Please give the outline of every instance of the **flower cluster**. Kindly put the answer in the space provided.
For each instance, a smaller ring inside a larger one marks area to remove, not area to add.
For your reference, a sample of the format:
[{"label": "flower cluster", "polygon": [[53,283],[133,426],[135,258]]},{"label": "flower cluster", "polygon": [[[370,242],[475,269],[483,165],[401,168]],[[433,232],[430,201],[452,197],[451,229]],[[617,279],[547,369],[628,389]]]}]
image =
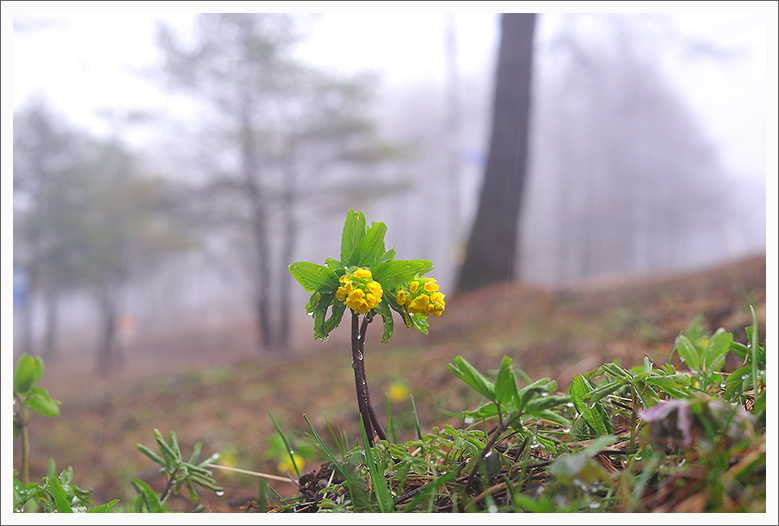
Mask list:
[{"label": "flower cluster", "polygon": [[445,294],[440,293],[438,284],[434,278],[422,278],[417,277],[412,281],[406,286],[397,291],[397,301],[400,306],[405,305],[411,314],[419,314],[425,316],[433,315],[437,317],[441,315],[445,308]]},{"label": "flower cluster", "polygon": [[346,274],[338,279],[341,284],[336,291],[336,297],[339,301],[343,301],[347,307],[359,314],[364,314],[373,309],[381,302],[383,293],[381,286],[377,281],[372,280],[372,276],[371,271],[363,268],[357,268],[354,272]]}]

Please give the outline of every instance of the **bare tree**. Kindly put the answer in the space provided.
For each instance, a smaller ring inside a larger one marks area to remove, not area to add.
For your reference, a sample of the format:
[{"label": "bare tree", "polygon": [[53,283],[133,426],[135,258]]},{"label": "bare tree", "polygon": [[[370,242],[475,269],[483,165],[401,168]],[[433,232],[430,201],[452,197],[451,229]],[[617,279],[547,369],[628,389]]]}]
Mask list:
[{"label": "bare tree", "polygon": [[246,258],[259,341],[264,349],[284,348],[287,344],[290,327],[290,279],[286,267],[290,263],[299,231],[298,205],[305,202],[307,208],[317,207],[324,197],[337,191],[325,186],[326,175],[344,163],[374,163],[392,155],[394,151],[374,139],[373,126],[363,115],[371,90],[371,78],[338,79],[304,66],[289,57],[295,40],[293,19],[284,15],[243,14],[208,14],[197,17],[196,42],[190,49],[179,44],[171,30],[161,25],[158,41],[165,57],[164,74],[174,87],[184,89],[215,112],[214,123],[209,123],[209,136],[221,151],[210,150],[211,172],[199,193],[204,199],[197,202],[204,208],[204,222],[213,221],[221,228],[230,224],[247,234],[242,252]]},{"label": "bare tree", "polygon": [[466,248],[466,258],[460,270],[456,286],[457,291],[463,292],[513,278],[519,216],[526,171],[527,141],[530,112],[530,84],[536,14],[503,14],[501,20],[501,37],[497,68],[493,113],[492,133],[487,164],[476,216]]}]

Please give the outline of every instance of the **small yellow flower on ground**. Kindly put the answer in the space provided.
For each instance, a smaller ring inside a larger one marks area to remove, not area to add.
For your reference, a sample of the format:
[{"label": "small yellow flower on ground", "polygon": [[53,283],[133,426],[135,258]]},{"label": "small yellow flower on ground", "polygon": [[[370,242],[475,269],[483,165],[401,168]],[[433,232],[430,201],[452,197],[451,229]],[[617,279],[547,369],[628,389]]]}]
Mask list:
[{"label": "small yellow flower on ground", "polygon": [[390,384],[387,395],[391,402],[399,402],[404,401],[408,397],[409,393],[407,386],[403,382],[399,381],[395,381]]},{"label": "small yellow flower on ground", "polygon": [[[282,473],[286,473],[288,469],[291,474],[295,474],[295,469],[289,456],[290,455],[285,454],[283,458],[279,462],[277,465],[277,469]],[[292,456],[294,459],[294,461],[298,468],[299,472],[304,473],[304,459],[299,455],[294,452]]]}]

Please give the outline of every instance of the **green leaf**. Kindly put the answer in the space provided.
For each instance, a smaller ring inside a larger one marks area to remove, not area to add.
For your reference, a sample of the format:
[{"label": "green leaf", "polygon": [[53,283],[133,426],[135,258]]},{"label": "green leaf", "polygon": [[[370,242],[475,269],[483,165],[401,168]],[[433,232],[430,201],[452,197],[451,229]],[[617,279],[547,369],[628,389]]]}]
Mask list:
[{"label": "green leaf", "polygon": [[[591,384],[581,374],[577,374],[573,379],[569,391],[576,410],[581,414],[587,424],[599,435],[607,435],[609,432],[610,422],[607,417],[605,410],[601,402],[596,402],[592,407],[585,402],[586,395],[590,393],[594,390]],[[604,421],[604,414],[606,417]]]},{"label": "green leaf", "polygon": [[533,411],[533,416],[540,419],[546,420],[557,423],[565,427],[571,427],[571,421],[555,412],[545,409]]},{"label": "green leaf", "polygon": [[395,255],[395,248],[393,247],[385,252],[384,254],[379,257],[377,262],[375,264],[393,260]]},{"label": "green leaf", "polygon": [[[29,489],[16,478],[13,479],[13,488],[14,492],[13,496],[14,510],[19,510],[35,493],[35,489]],[[14,477],[18,475],[14,469]]]},{"label": "green leaf", "polygon": [[594,390],[589,393],[585,397],[590,403],[594,403],[599,401],[605,397],[621,388],[626,384],[621,383],[623,382],[616,381],[600,387]]},{"label": "green leaf", "polygon": [[365,235],[367,229],[365,217],[362,212],[356,212],[350,209],[347,213],[342,235],[341,252],[341,263],[346,266],[353,265],[352,260],[353,253],[360,242]]},{"label": "green leaf", "polygon": [[384,237],[388,227],[382,222],[373,223],[371,227],[355,248],[351,258],[352,264],[361,267],[372,267],[377,263],[381,255],[385,253]]},{"label": "green leaf", "polygon": [[113,507],[119,502],[119,499],[115,499],[107,503],[96,507],[88,511],[88,513],[106,513],[110,512]]},{"label": "green leaf", "polygon": [[71,506],[66,493],[57,477],[47,477],[49,489],[55,502],[56,508],[59,513],[73,513]]},{"label": "green leaf", "polygon": [[733,339],[732,334],[720,328],[715,333],[709,340],[706,347],[703,352],[702,357],[702,367],[709,372],[717,372],[721,370]]},{"label": "green leaf", "polygon": [[524,407],[532,398],[538,394],[549,391],[554,388],[552,385],[556,386],[556,383],[550,385],[550,379],[547,377],[535,381],[527,385],[518,391],[518,404],[517,409],[524,412]]},{"label": "green leaf", "polygon": [[18,394],[23,396],[30,392],[40,376],[38,371],[42,372],[42,360],[39,365],[38,361],[24,352],[17,362],[14,374],[14,389]]},{"label": "green leaf", "polygon": [[530,400],[524,405],[524,412],[530,414],[537,414],[551,409],[552,408],[568,403],[571,399],[569,396],[554,395],[550,395],[545,397],[537,397]]},{"label": "green leaf", "polygon": [[327,257],[325,261],[328,267],[333,271],[340,277],[341,275],[345,274],[345,269],[342,263],[338,261],[331,257]]},{"label": "green leaf", "polygon": [[387,301],[381,301],[376,308],[376,312],[382,317],[383,325],[383,331],[381,339],[383,343],[388,343],[394,331],[394,322],[391,309]]},{"label": "green leaf", "polygon": [[30,408],[43,415],[51,418],[59,416],[61,402],[51,399],[46,389],[34,387],[27,401],[27,404]]},{"label": "green leaf", "polygon": [[145,482],[137,478],[131,480],[131,484],[139,494],[143,503],[148,511],[152,513],[164,513],[165,510],[156,494],[150,486]]},{"label": "green leaf", "polygon": [[685,334],[681,334],[677,337],[675,347],[680,356],[690,368],[696,372],[700,370],[700,366],[698,352],[691,340]]},{"label": "green leaf", "polygon": [[758,335],[758,327],[757,318],[753,307],[750,305],[753,322],[751,328],[747,332],[749,337],[751,352],[752,373],[755,393],[757,394],[758,390],[758,372],[757,374],[758,365],[762,369],[764,369],[766,364],[765,351],[763,348],[762,360],[760,356],[760,350]]},{"label": "green leaf", "polygon": [[653,366],[651,362],[647,356],[644,356],[644,365],[643,372],[647,374],[651,374],[653,369]]},{"label": "green leaf", "polygon": [[334,271],[327,267],[313,263],[304,261],[294,262],[288,266],[290,272],[293,276],[307,292],[327,292],[334,291],[338,288],[339,284],[338,278]]},{"label": "green leaf", "polygon": [[488,399],[494,401],[496,398],[494,384],[473,367],[469,362],[460,356],[454,358],[455,364],[448,364],[449,369],[459,378],[474,389],[483,396]]},{"label": "green leaf", "polygon": [[346,308],[345,303],[336,301],[332,304],[331,316],[325,321],[324,326],[325,337],[340,324]]},{"label": "green leaf", "polygon": [[689,392],[683,389],[685,386],[679,384],[674,381],[673,377],[665,376],[651,376],[644,381],[648,384],[655,385],[665,392],[669,394],[674,398],[679,399],[689,398]]},{"label": "green leaf", "polygon": [[741,343],[733,341],[731,344],[730,350],[734,352],[738,356],[743,359],[745,359],[749,353],[749,348]]},{"label": "green leaf", "polygon": [[412,326],[424,334],[428,334],[428,330],[429,324],[426,317],[419,314],[409,314],[410,318],[412,322]]},{"label": "green leaf", "polygon": [[615,363],[611,362],[612,363],[607,363],[602,366],[603,370],[616,378],[631,379],[633,378],[633,375],[628,372]]},{"label": "green leaf", "polygon": [[502,404],[518,404],[519,399],[519,395],[515,376],[511,369],[513,361],[510,357],[504,355],[495,383],[495,390],[496,402]]},{"label": "green leaf", "polygon": [[193,464],[195,464],[201,452],[202,447],[202,443],[201,442],[197,442],[193,449],[193,451],[188,462],[188,463]]},{"label": "green leaf", "polygon": [[316,292],[313,293],[309,302],[306,306],[308,312],[312,317],[313,321],[314,337],[321,340],[326,341],[328,332],[325,329],[325,318],[327,310],[335,297],[335,293],[327,293],[323,294]]},{"label": "green leaf", "polygon": [[153,461],[159,464],[163,467],[167,466],[165,460],[143,444],[137,443],[136,446],[137,449],[148,457]]},{"label": "green leaf", "polygon": [[433,269],[432,262],[425,260],[392,260],[379,263],[372,269],[372,275],[373,279],[381,284],[383,289],[390,291],[394,291],[397,287],[409,281],[417,274],[423,275]]}]

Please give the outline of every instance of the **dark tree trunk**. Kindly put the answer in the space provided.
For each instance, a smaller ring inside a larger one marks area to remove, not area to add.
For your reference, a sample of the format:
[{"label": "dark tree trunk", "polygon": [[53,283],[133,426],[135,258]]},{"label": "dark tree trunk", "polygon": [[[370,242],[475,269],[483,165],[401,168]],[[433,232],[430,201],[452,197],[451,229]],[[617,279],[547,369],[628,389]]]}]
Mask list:
[{"label": "dark tree trunk", "polygon": [[467,245],[466,258],[460,270],[456,286],[459,293],[513,278],[520,209],[525,179],[530,105],[530,86],[535,14],[503,14],[501,22],[501,38],[496,77],[491,143],[477,213]]}]

